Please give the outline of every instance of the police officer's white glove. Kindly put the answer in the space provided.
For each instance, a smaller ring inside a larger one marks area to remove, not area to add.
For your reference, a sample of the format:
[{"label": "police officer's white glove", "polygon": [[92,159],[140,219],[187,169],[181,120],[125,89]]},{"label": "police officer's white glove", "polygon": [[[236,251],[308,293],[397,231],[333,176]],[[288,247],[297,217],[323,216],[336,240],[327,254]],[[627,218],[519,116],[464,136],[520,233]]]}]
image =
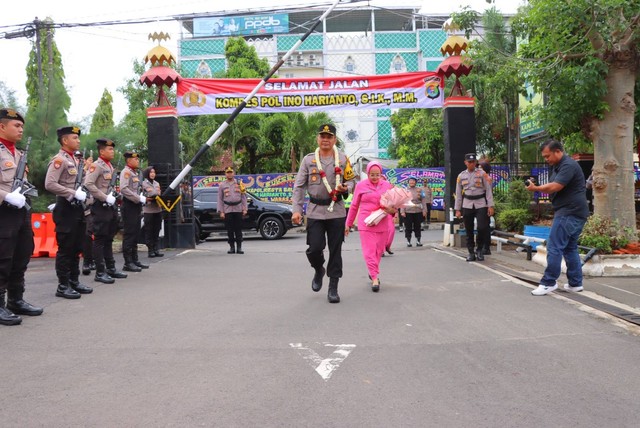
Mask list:
[{"label": "police officer's white glove", "polygon": [[142,194],[140,194],[139,197],[140,203],[144,205],[146,203],[147,197]]},{"label": "police officer's white glove", "polygon": [[20,193],[20,189],[17,189],[12,192],[7,194],[4,199],[7,203],[12,205],[20,209],[24,207],[26,202],[26,199],[24,195]]},{"label": "police officer's white glove", "polygon": [[80,188],[79,188],[77,189],[76,189],[74,197],[75,199],[81,202],[83,202],[85,201],[87,197],[87,193],[85,192]]},{"label": "police officer's white glove", "polygon": [[51,212],[53,212],[56,206],[56,203],[51,203],[53,204],[48,205],[47,209]]},{"label": "police officer's white glove", "polygon": [[116,199],[112,194],[108,194],[106,198],[106,203],[111,206],[115,204],[116,200]]}]

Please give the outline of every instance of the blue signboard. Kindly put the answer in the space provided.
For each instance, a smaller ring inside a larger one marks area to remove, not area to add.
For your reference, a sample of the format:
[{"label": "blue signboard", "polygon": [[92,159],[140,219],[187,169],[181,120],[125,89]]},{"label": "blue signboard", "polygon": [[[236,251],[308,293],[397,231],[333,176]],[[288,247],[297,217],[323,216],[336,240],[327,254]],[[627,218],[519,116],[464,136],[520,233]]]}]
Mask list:
[{"label": "blue signboard", "polygon": [[197,18],[193,19],[193,37],[238,36],[243,36],[269,34],[285,33],[289,33],[289,18],[288,14],[271,14],[269,15],[239,16],[225,17],[219,17]]}]

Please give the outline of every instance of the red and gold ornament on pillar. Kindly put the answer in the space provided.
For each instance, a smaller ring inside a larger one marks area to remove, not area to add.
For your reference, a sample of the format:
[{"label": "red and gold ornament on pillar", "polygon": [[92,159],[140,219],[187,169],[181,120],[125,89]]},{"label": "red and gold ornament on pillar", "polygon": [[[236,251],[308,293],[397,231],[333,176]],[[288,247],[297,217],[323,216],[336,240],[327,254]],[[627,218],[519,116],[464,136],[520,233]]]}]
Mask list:
[{"label": "red and gold ornament on pillar", "polygon": [[462,54],[468,50],[468,41],[462,34],[458,25],[453,22],[451,17],[443,24],[443,29],[448,35],[448,37],[441,47],[440,50],[443,56],[448,55],[438,67],[435,71],[442,77],[449,77],[452,75],[456,75],[456,80],[452,89],[450,96],[466,96],[464,88],[459,80],[459,76],[467,76],[471,71],[473,67],[470,57]]},{"label": "red and gold ornament on pillar", "polygon": [[166,48],[160,45],[160,41],[170,39],[169,34],[162,32],[159,33],[155,32],[148,35],[149,40],[157,41],[158,45],[151,49],[144,58],[145,63],[150,62],[151,66],[140,78],[140,83],[149,87],[155,85],[158,89],[155,102],[155,106],[169,106],[170,104],[164,91],[164,86],[170,88],[173,84],[178,83],[181,77],[170,65],[177,62],[171,52]]}]

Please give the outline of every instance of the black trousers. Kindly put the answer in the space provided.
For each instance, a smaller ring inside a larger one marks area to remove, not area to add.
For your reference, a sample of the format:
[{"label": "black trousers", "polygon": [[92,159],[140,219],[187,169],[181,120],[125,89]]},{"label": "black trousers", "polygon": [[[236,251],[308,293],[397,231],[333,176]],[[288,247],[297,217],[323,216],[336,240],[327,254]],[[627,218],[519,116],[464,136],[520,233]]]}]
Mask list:
[{"label": "black trousers", "polygon": [[77,280],[79,276],[79,262],[86,230],[84,211],[82,205],[76,205],[62,198],[57,198],[56,205],[53,212],[53,217],[56,227],[55,231],[58,245],[58,250],[55,263],[56,273],[60,283],[66,284],[69,279]]},{"label": "black trousers", "polygon": [[144,213],[145,235],[145,242],[148,248],[154,248],[158,245],[159,237],[159,233],[161,229],[162,223],[162,212],[157,213]]},{"label": "black trousers", "polygon": [[242,212],[231,212],[229,213],[225,213],[224,221],[228,236],[228,242],[231,246],[235,243],[242,243],[243,239],[242,234]]},{"label": "black trousers", "polygon": [[413,232],[417,240],[421,240],[421,225],[423,217],[422,212],[418,213],[406,213],[405,222],[405,236],[407,240],[410,240]]},{"label": "black trousers", "polygon": [[[463,208],[462,212],[463,214],[463,220],[465,227],[467,239],[467,247],[470,253],[475,251],[476,247],[478,251],[483,250],[487,236],[490,234],[489,224],[488,207],[482,208]],[[475,242],[474,229],[474,218],[477,222],[477,242]]]},{"label": "black trousers", "polygon": [[10,295],[20,295],[24,290],[24,276],[29,262],[34,250],[34,245],[33,232],[31,224],[31,213],[25,208],[17,209],[4,204],[0,204],[0,295],[4,295],[5,291],[8,290]]},{"label": "black trousers", "polygon": [[123,233],[123,251],[126,256],[129,250],[137,248],[138,237],[140,233],[141,223],[140,224],[142,208],[141,204],[132,202],[126,199],[125,199],[121,207],[122,211],[123,225],[124,226]]},{"label": "black trousers", "polygon": [[103,206],[101,202],[97,201],[92,205],[91,210],[94,240],[93,241],[93,254],[96,265],[100,268],[104,266],[105,262],[114,260],[112,247],[113,239],[118,229],[116,207]]},{"label": "black trousers", "polygon": [[427,209],[426,223],[427,222],[429,225],[431,218],[431,212],[432,208],[431,203],[427,203],[426,207]]},{"label": "black trousers", "polygon": [[93,252],[93,238],[92,215],[85,215],[85,224],[86,222],[85,233],[83,239],[83,246],[82,250],[83,254],[83,264],[87,265],[94,261]]},{"label": "black trousers", "polygon": [[342,278],[342,259],[341,250],[344,239],[345,218],[339,218],[326,220],[314,219],[307,219],[307,242],[308,248],[306,252],[307,257],[311,265],[314,269],[318,269],[323,266],[325,261],[324,255],[324,251],[328,241],[329,257],[327,265],[327,275],[331,278]]}]

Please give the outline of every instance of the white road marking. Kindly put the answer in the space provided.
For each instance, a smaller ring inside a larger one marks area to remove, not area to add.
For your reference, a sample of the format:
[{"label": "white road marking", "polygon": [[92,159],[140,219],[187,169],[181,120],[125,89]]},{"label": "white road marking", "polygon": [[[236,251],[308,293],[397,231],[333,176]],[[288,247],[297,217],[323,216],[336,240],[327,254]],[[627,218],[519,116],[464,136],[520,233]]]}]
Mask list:
[{"label": "white road marking", "polygon": [[325,381],[328,381],[332,374],[347,357],[356,346],[355,344],[341,344],[337,345],[326,343],[317,343],[322,346],[327,347],[338,348],[328,357],[323,359],[317,352],[301,343],[290,343],[290,346],[298,351],[298,352]]}]

